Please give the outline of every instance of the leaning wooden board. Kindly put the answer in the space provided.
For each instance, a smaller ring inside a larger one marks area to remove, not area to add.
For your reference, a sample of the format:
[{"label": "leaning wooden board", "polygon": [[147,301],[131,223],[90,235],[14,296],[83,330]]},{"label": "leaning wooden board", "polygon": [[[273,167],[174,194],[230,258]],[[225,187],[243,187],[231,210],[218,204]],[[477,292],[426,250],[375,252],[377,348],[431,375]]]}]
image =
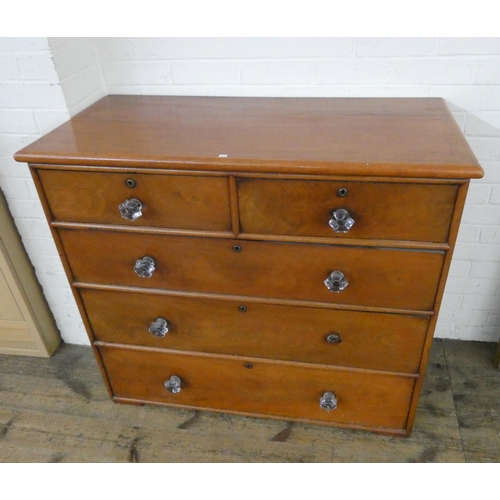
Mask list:
[{"label": "leaning wooden board", "polygon": [[53,317],[36,276],[35,272],[24,247],[13,218],[10,213],[7,202],[2,191],[0,189],[0,354],[5,354],[23,356],[50,357],[60,344],[61,338]]},{"label": "leaning wooden board", "polygon": [[484,174],[442,99],[317,99],[108,96],[16,155],[16,159],[29,164],[111,398],[118,402],[159,404],[348,427],[395,435],[410,433],[470,179]]}]

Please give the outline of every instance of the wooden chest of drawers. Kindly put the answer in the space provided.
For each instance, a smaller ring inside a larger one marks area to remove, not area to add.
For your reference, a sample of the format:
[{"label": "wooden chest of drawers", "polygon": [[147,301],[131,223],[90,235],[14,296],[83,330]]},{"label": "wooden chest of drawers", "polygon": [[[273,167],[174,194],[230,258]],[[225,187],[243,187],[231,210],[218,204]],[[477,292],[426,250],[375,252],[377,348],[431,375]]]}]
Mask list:
[{"label": "wooden chest of drawers", "polygon": [[441,99],[301,99],[108,96],[16,155],[16,159],[29,164],[111,398],[116,402],[160,404],[341,426],[397,435],[410,433],[469,181],[483,172]]}]

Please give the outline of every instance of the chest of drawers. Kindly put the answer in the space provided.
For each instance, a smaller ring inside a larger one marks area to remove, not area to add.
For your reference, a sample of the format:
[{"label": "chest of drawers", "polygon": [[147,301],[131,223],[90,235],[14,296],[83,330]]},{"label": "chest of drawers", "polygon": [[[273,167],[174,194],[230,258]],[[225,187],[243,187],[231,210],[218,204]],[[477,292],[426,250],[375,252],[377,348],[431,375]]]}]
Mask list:
[{"label": "chest of drawers", "polygon": [[16,160],[28,162],[108,390],[114,402],[175,406],[348,427],[395,435],[410,434],[449,266],[470,179],[483,176],[481,169],[441,99],[299,99],[108,96],[17,154]]}]

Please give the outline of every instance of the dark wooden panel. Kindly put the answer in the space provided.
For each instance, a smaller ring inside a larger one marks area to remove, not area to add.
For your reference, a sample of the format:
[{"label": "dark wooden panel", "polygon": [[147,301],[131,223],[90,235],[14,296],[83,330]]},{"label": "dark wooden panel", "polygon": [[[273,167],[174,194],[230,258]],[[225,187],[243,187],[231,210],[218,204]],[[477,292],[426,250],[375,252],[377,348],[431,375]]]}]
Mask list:
[{"label": "dark wooden panel", "polygon": [[[184,350],[336,365],[412,373],[418,373],[428,321],[426,317],[306,308],[256,303],[243,303],[230,301],[86,289],[79,289],[96,339],[100,341]],[[157,317],[167,318],[169,331],[163,339],[153,336],[147,329]],[[329,344],[325,337],[335,333],[340,336],[341,343]]]},{"label": "dark wooden panel", "polygon": [[[282,180],[238,179],[239,207],[242,233],[370,239],[406,240],[436,242],[446,242],[457,194],[457,185],[449,185],[351,182],[333,182]],[[335,233],[328,223],[332,216],[333,211],[340,208],[348,210],[355,222],[348,233]],[[347,196],[342,197],[338,195],[339,189],[347,189]]]},{"label": "dark wooden panel", "polygon": [[[42,169],[38,171],[54,220],[86,223],[119,224],[136,227],[141,226],[218,231],[229,231],[231,226],[228,182],[226,178],[170,175],[149,175],[137,173],[108,173],[49,170]],[[120,216],[119,205],[127,199],[137,198],[143,205],[142,216],[132,222]],[[129,178],[135,182],[135,188],[127,187],[126,182]]]},{"label": "dark wooden panel", "polygon": [[[284,418],[297,418],[334,424],[338,423],[379,428],[404,429],[414,382],[412,378],[370,373],[322,369],[302,366],[264,362],[252,362],[251,367],[242,359],[164,353],[100,347],[113,391],[115,396],[150,402],[245,413],[280,416]],[[333,391],[338,399],[338,409],[328,412],[319,407],[319,400],[325,391]],[[169,393],[164,387],[164,382],[173,375],[179,376],[182,381],[181,391],[176,394]]]},{"label": "dark wooden panel", "polygon": [[[263,297],[415,310],[432,310],[443,259],[442,252],[426,252],[359,248],[233,240],[227,239],[167,236],[70,229],[58,229],[76,280],[84,282]],[[334,269],[342,271],[350,284],[340,293],[327,291],[324,281]],[[136,260],[144,256],[153,257],[156,262],[156,270],[151,278],[140,278],[133,270]],[[233,245],[238,245],[242,250],[235,253]]]}]

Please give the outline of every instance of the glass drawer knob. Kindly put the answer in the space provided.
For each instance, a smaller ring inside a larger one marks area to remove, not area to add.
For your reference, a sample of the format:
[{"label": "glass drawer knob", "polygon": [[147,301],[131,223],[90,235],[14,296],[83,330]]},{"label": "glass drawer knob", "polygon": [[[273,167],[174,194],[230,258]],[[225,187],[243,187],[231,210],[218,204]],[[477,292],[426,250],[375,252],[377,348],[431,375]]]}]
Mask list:
[{"label": "glass drawer knob", "polygon": [[145,256],[137,260],[135,264],[134,269],[137,275],[143,278],[150,278],[155,270],[155,262],[153,258],[148,256]]},{"label": "glass drawer knob", "polygon": [[330,344],[338,344],[342,342],[340,335],[336,333],[331,333],[333,334],[329,334],[326,338],[326,341]]},{"label": "glass drawer knob", "polygon": [[142,203],[137,199],[133,198],[131,199],[126,199],[123,203],[119,205],[119,210],[122,217],[128,220],[133,221],[142,216]]},{"label": "glass drawer knob", "polygon": [[320,407],[328,412],[337,408],[337,399],[334,393],[332,392],[325,392],[321,398],[320,399]]},{"label": "glass drawer knob", "polygon": [[330,292],[340,292],[348,286],[348,282],[345,278],[344,274],[340,271],[333,271],[324,282],[325,286],[327,287]]},{"label": "glass drawer knob", "polygon": [[156,337],[161,338],[165,337],[166,333],[168,333],[168,321],[161,317],[159,317],[151,323],[148,329],[149,332]]},{"label": "glass drawer knob", "polygon": [[348,211],[344,209],[338,209],[332,212],[332,217],[329,222],[330,227],[337,233],[347,233],[351,228],[354,224],[354,219],[350,215]]},{"label": "glass drawer knob", "polygon": [[172,375],[168,380],[164,382],[164,386],[167,391],[173,394],[179,393],[181,390],[181,378],[175,375]]}]

